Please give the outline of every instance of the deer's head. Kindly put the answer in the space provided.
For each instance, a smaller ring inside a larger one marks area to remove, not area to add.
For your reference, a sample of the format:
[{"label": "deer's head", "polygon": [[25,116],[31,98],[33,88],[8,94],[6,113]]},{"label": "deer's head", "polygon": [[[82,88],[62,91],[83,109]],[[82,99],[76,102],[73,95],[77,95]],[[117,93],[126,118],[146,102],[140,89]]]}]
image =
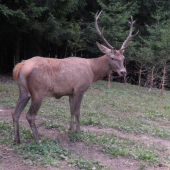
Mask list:
[{"label": "deer's head", "polygon": [[125,77],[127,72],[124,66],[124,60],[125,58],[123,54],[124,50],[132,43],[130,43],[126,46],[125,46],[128,41],[132,38],[137,35],[139,31],[137,31],[137,33],[133,35],[132,34],[133,23],[134,25],[135,21],[134,22],[131,15],[131,21],[128,21],[128,22],[130,25],[130,29],[129,34],[127,38],[123,43],[120,49],[118,50],[116,50],[116,46],[114,47],[110,45],[104,37],[103,34],[103,30],[102,28],[102,33],[99,29],[97,22],[100,15],[102,11],[98,12],[100,13],[97,12],[95,16],[95,27],[98,33],[104,42],[105,42],[108,47],[105,46],[100,44],[101,43],[96,42],[98,47],[99,47],[100,51],[106,54],[111,67],[113,71],[117,72],[120,76],[124,76]]}]

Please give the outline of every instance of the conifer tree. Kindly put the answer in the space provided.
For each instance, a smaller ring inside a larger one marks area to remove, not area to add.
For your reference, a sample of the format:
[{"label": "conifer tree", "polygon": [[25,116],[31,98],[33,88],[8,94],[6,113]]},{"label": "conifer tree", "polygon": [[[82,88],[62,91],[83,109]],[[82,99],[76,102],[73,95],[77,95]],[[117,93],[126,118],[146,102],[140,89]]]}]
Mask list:
[{"label": "conifer tree", "polygon": [[80,24],[82,23],[70,23],[70,39],[68,39],[68,45],[72,52],[74,52],[74,54],[72,55],[77,56],[77,52],[84,50],[85,46],[85,40],[84,42],[85,37],[83,35],[83,31],[81,29]]},{"label": "conifer tree", "polygon": [[[9,0],[2,0],[0,6],[0,15],[3,16],[4,20],[9,23],[14,30],[13,30],[16,36],[15,41],[15,53],[16,63],[20,61],[21,60],[20,53],[23,36],[23,34],[31,35],[35,35],[35,39],[36,38],[40,39],[39,42],[47,41],[47,44],[53,43],[58,45],[58,46],[62,44],[62,41],[67,39],[68,31],[69,33],[69,28],[68,15],[79,9],[77,8],[83,4],[84,4],[84,0],[80,2],[79,0],[56,0],[58,1],[50,0],[44,0],[40,1],[34,0],[21,0],[23,1],[17,0],[13,1]],[[70,19],[72,18],[70,15]]]},{"label": "conifer tree", "polygon": [[162,62],[163,66],[163,72],[161,86],[161,91],[160,95],[162,95],[165,87],[166,81],[166,79],[167,67],[168,69],[167,64],[168,60],[170,60],[170,28],[169,30],[170,26],[170,20],[167,20],[162,26],[161,30],[160,28],[160,33],[161,33],[159,46],[161,49],[160,54],[160,58]]},{"label": "conifer tree", "polygon": [[2,1],[0,5],[0,12],[6,19],[14,28],[15,33],[16,37],[15,44],[16,44],[15,51],[15,55],[16,63],[19,62],[20,58],[20,52],[21,44],[20,44],[22,37],[22,33],[26,33],[30,30],[34,29],[39,32],[42,32],[43,30],[43,29],[37,22],[47,10],[47,8],[45,7],[37,7],[34,0],[24,0],[20,1],[18,0],[14,1],[6,0],[7,1]]},{"label": "conifer tree", "polygon": [[[103,11],[101,16],[100,17],[99,25],[101,28],[104,27],[104,35],[108,42],[113,45],[117,42],[118,46],[117,48],[121,48],[120,47],[126,38],[129,33],[129,25],[127,22],[127,20],[129,20],[131,15],[133,16],[134,14],[138,12],[138,7],[136,2],[132,2],[124,3],[124,1],[122,0],[119,1],[115,0],[106,1],[100,0],[96,0]],[[135,28],[135,23],[134,26]]]},{"label": "conifer tree", "polygon": [[[149,49],[146,47],[141,46],[141,47],[136,50],[135,50],[134,54],[135,52],[135,57],[132,58],[135,59],[136,64],[139,71],[138,72],[138,76],[139,74],[138,79],[138,86],[141,86],[141,78],[142,74],[143,74],[145,73],[147,69],[146,68],[146,63],[147,65],[149,54],[150,56]],[[143,69],[145,66],[145,70]]]},{"label": "conifer tree", "polygon": [[159,9],[156,13],[152,14],[153,24],[149,25],[146,24],[146,30],[148,31],[149,35],[150,36],[144,36],[142,40],[144,41],[146,48],[147,46],[150,50],[150,54],[148,58],[149,65],[150,67],[149,71],[151,75],[150,80],[150,86],[149,90],[150,92],[153,86],[153,82],[155,79],[156,78],[154,73],[157,71],[156,68],[160,68],[156,66],[160,64],[160,53],[159,55],[160,50],[159,46],[160,36],[160,23],[162,22],[163,18],[161,16],[160,11]]},{"label": "conifer tree", "polygon": [[156,13],[152,14],[153,23],[149,25],[146,25],[147,31],[149,32],[149,36],[144,37],[144,41],[147,47],[150,48],[152,56],[151,54],[149,58],[148,57],[148,61],[150,64],[151,69],[149,70],[151,71],[150,88],[149,90],[150,92],[155,78],[154,75],[155,69],[158,68],[163,65],[163,72],[161,86],[161,95],[163,94],[163,90],[165,85],[166,74],[167,68],[167,62],[169,58],[169,50],[167,45],[169,42],[168,37],[169,39],[168,25],[167,27],[169,21],[167,19],[168,14],[166,11],[162,11],[162,8],[161,8],[157,6],[157,10]]}]

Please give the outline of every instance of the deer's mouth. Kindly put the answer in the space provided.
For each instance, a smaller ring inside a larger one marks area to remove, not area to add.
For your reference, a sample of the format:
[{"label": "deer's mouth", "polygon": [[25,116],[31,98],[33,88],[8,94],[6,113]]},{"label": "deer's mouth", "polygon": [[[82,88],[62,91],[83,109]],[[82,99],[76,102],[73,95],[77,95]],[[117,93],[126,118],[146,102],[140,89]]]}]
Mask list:
[{"label": "deer's mouth", "polygon": [[121,76],[126,77],[127,72],[126,71],[122,71],[121,73],[120,71]]}]

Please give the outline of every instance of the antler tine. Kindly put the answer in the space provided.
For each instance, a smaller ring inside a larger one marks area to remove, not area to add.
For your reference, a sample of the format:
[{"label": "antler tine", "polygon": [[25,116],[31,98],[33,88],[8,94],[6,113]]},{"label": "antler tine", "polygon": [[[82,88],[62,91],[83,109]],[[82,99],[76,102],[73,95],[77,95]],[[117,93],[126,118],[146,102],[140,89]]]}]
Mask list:
[{"label": "antler tine", "polygon": [[99,12],[98,10],[97,13],[95,15],[95,19],[98,20],[98,17],[99,19],[101,12],[102,14],[102,10]]},{"label": "antler tine", "polygon": [[97,23],[98,19],[99,18],[102,11],[98,12],[97,10],[97,13],[95,15],[95,27],[99,35],[109,48],[113,49],[115,48],[111,46],[104,37],[103,34],[104,27],[103,26],[102,33],[100,30]]},{"label": "antler tine", "polygon": [[128,37],[127,38],[123,43],[120,50],[123,50],[127,48],[131,43],[129,44],[125,47],[126,43],[131,39],[136,36],[139,32],[139,30],[135,33],[137,34],[132,35],[133,24],[137,21],[133,21],[133,19],[131,15],[131,21],[128,21],[129,25],[130,23],[130,28]]}]

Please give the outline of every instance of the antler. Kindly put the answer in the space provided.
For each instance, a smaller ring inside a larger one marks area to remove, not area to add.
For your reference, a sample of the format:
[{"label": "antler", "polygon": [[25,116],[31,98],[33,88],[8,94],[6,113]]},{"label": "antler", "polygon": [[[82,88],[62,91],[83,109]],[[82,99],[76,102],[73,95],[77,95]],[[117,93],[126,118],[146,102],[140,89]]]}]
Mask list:
[{"label": "antler", "polygon": [[131,43],[131,41],[125,48],[126,43],[132,38],[136,36],[139,32],[139,29],[136,34],[132,35],[132,31],[133,25],[135,22],[136,21],[133,21],[132,15],[131,17],[131,21],[128,21],[129,25],[130,23],[130,28],[128,37],[127,38],[123,43],[120,50],[122,50],[122,51],[126,49]]},{"label": "antler", "polygon": [[102,39],[110,49],[116,49],[110,45],[104,37],[103,34],[104,26],[101,33],[101,31],[100,31],[97,23],[98,19],[99,18],[102,11],[98,12],[98,10],[95,16],[95,27],[98,33]]}]

